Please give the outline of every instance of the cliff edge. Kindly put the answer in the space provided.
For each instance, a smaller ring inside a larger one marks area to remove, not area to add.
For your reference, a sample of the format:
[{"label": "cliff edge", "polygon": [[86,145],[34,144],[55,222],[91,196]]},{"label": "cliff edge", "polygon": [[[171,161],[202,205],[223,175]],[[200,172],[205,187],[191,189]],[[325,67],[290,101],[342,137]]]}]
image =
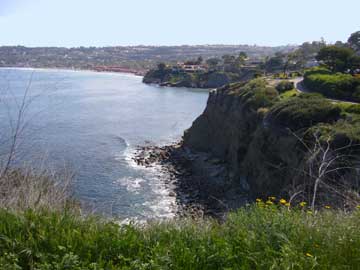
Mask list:
[{"label": "cliff edge", "polygon": [[[196,171],[201,170],[203,193],[217,194],[220,198],[231,198],[235,194],[245,193],[251,198],[273,196],[283,196],[288,198],[297,194],[300,200],[304,200],[313,190],[313,179],[309,177],[309,171],[313,170],[321,165],[314,162],[309,165],[311,156],[315,159],[327,142],[332,150],[348,145],[356,145],[360,140],[359,115],[352,110],[333,103],[319,95],[307,94],[300,94],[293,92],[280,93],[263,79],[256,79],[246,84],[240,83],[229,85],[210,92],[206,109],[194,122],[190,129],[185,132],[183,139],[183,149],[195,157],[191,162]],[[223,166],[222,174],[214,174],[214,167],[207,168],[209,163]],[[341,171],[337,179],[342,179],[350,173],[346,171]],[[358,159],[357,149],[351,147],[353,155]],[[335,155],[335,151],[329,151],[329,158]],[[321,149],[316,153],[311,150],[317,147]]]}]

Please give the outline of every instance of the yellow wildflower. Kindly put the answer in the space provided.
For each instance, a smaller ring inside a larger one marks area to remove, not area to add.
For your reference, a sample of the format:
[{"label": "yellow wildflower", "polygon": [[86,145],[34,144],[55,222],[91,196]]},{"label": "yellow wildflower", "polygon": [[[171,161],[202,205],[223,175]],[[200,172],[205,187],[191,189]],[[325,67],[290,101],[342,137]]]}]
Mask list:
[{"label": "yellow wildflower", "polygon": [[326,209],[330,209],[332,207],[328,205],[327,205],[323,207]]},{"label": "yellow wildflower", "polygon": [[273,205],[273,202],[271,200],[267,200],[266,203],[268,205]]},{"label": "yellow wildflower", "polygon": [[288,202],[284,199],[280,199],[279,203],[280,202],[282,204],[286,204]]},{"label": "yellow wildflower", "polygon": [[301,207],[305,207],[307,203],[305,202],[301,202],[299,204]]},{"label": "yellow wildflower", "polygon": [[360,209],[360,205],[357,205],[356,208],[359,209]]},{"label": "yellow wildflower", "polygon": [[273,201],[277,200],[276,199],[276,197],[272,196],[271,196],[267,198],[270,200]]},{"label": "yellow wildflower", "polygon": [[260,203],[258,202],[262,202],[262,199],[258,198],[257,197],[256,202]]},{"label": "yellow wildflower", "polygon": [[289,202],[288,202],[284,204],[285,206],[290,207],[291,206]]},{"label": "yellow wildflower", "polygon": [[313,255],[309,253],[304,254],[308,257],[313,257]]}]

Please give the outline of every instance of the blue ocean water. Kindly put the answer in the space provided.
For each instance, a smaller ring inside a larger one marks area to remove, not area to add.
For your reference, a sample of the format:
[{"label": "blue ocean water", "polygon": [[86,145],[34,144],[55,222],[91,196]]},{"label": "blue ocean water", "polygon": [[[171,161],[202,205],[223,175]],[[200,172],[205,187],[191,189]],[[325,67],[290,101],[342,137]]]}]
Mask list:
[{"label": "blue ocean water", "polygon": [[175,199],[169,195],[169,191],[163,180],[165,176],[155,168],[148,169],[136,166],[131,158],[136,147],[150,142],[157,145],[169,144],[180,139],[185,129],[189,128],[192,122],[205,108],[208,92],[203,90],[195,89],[158,87],[146,85],[141,82],[142,78],[134,75],[54,70],[0,69],[0,121],[1,135],[0,148],[6,148],[6,139],[14,126],[17,110],[27,89],[26,110],[20,145],[18,149],[18,162],[31,162],[36,166],[43,163],[56,169],[70,168],[75,174],[73,189],[75,197],[95,211],[123,218],[155,218],[170,217],[174,214]]}]

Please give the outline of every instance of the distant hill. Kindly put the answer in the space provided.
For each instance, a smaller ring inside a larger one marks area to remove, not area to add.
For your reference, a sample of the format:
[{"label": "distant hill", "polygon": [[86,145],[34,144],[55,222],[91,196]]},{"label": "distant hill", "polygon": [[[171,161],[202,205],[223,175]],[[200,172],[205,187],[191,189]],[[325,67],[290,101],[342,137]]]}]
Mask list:
[{"label": "distant hill", "polygon": [[192,46],[184,45],[182,46],[130,46],[104,47],[100,48],[94,47],[65,48],[61,47],[39,47],[33,48],[21,46],[4,46],[0,47],[0,67],[20,67],[63,68],[92,69],[98,66],[119,66],[139,70],[146,70],[154,67],[157,62],[170,62],[183,61],[190,58],[196,58],[200,56],[204,58],[217,57],[227,54],[237,54],[242,51],[252,58],[262,58],[273,55],[277,52],[287,52],[293,50],[296,46],[290,46],[268,47],[252,45],[202,45]]}]

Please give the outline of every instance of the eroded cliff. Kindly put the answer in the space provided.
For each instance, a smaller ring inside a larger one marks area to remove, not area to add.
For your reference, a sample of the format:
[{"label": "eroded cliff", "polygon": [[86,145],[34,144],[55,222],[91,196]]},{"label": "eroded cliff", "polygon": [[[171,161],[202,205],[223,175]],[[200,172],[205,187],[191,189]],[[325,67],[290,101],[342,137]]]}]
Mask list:
[{"label": "eroded cliff", "polygon": [[[322,97],[310,95],[295,95],[285,99],[273,88],[264,81],[258,79],[246,84],[235,84],[221,88],[210,93],[206,109],[194,122],[191,128],[185,132],[183,144],[184,148],[193,153],[204,153],[217,160],[226,168],[226,173],[220,175],[221,179],[203,174],[204,186],[210,186],[212,190],[224,189],[229,191],[235,187],[241,192],[245,192],[251,197],[276,195],[287,196],[293,195],[305,176],[308,164],[307,163],[309,155],[303,141],[311,137],[311,130],[315,127],[323,130],[322,135],[331,133],[339,123],[344,121],[341,111],[338,107]],[[342,144],[349,143],[349,134],[345,134]],[[337,133],[332,135],[332,141],[339,137]]]}]

